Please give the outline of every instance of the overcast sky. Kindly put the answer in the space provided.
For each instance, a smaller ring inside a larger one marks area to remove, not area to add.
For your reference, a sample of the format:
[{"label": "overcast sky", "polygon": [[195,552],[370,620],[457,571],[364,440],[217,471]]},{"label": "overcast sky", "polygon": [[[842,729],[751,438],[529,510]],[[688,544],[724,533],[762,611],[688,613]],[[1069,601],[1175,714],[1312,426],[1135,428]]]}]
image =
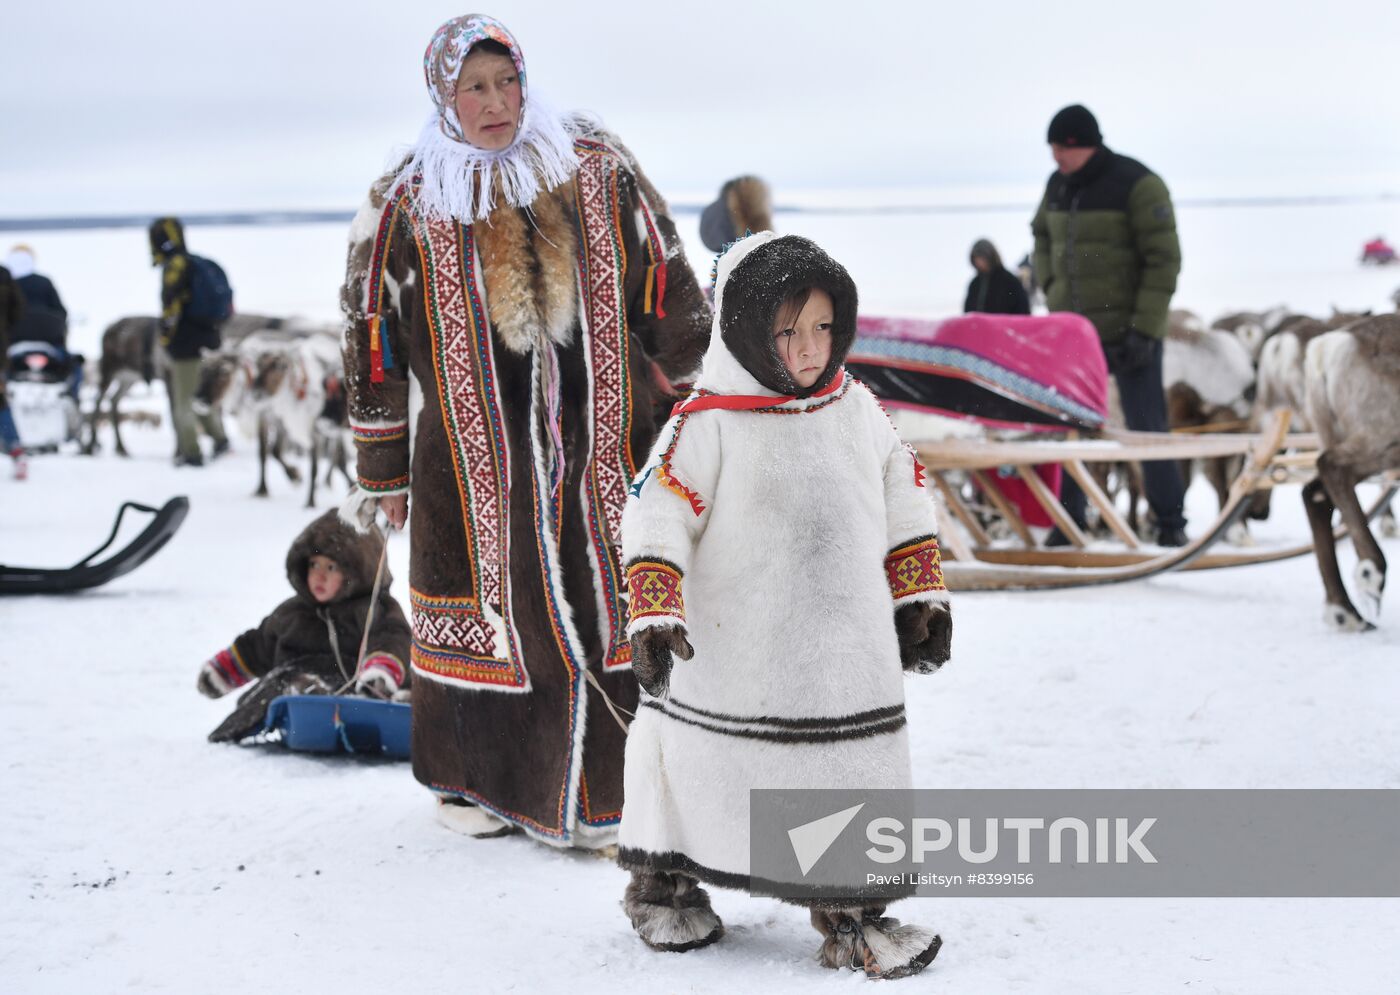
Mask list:
[{"label": "overcast sky", "polygon": [[[702,196],[739,171],[765,174],[783,199],[814,188],[940,188],[940,202],[1000,202],[1034,195],[1051,167],[1044,141],[1047,119],[1065,103],[1083,102],[1097,113],[1106,142],[1159,170],[1179,196],[1400,193],[1400,2],[1129,2],[802,2],[503,0],[487,9],[516,32],[533,86],[558,106],[593,110],[631,146],[658,185],[673,197]],[[422,82],[421,54],[435,26],[462,9],[414,0],[245,0],[217,5],[171,0],[22,2],[6,6],[0,77],[0,216],[321,207],[354,208],[394,145],[413,139],[429,106]]]}]

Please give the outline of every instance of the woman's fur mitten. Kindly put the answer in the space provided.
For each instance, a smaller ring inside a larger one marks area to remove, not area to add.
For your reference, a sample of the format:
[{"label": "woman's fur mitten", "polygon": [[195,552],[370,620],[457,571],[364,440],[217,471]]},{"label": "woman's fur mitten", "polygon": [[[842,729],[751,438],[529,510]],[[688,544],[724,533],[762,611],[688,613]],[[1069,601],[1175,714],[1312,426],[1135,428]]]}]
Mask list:
[{"label": "woman's fur mitten", "polygon": [[902,663],[905,670],[920,673],[933,673],[949,660],[951,653],[952,624],[950,608],[947,604],[918,602],[899,606],[895,613],[895,623],[898,636]]},{"label": "woman's fur mitten", "polygon": [[693,649],[685,636],[685,629],[676,625],[662,625],[641,629],[631,636],[632,668],[642,688],[653,697],[660,698],[666,696],[674,656],[687,661],[693,657]]}]

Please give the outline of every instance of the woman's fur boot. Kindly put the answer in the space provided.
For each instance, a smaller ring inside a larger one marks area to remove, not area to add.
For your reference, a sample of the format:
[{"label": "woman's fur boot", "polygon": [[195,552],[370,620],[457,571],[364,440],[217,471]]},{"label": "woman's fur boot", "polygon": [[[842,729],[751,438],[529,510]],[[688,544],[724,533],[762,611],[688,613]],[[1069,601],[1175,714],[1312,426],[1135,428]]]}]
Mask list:
[{"label": "woman's fur boot", "polygon": [[633,870],[631,881],[625,891],[623,907],[638,934],[649,947],[662,951],[681,952],[707,946],[723,936],[723,924],[712,908],[708,894],[695,879],[680,873]]},{"label": "woman's fur boot", "polygon": [[811,909],[812,924],[824,937],[817,959],[822,966],[835,969],[844,967],[863,971],[871,978],[896,979],[917,974],[935,958],[942,943],[941,938],[927,929],[914,925],[903,925],[896,919],[884,916],[884,906],[859,909]]}]

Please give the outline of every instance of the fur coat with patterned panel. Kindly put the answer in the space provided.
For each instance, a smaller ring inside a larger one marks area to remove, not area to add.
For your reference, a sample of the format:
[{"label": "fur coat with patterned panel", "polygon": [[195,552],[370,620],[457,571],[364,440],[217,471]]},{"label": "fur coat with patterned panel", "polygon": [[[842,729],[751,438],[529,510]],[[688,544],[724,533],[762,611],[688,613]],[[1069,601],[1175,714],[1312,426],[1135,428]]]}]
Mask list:
[{"label": "fur coat with patterned panel", "polygon": [[[672,664],[668,691],[660,699],[644,694],[627,741],[625,804],[619,833],[620,861],[627,868],[682,872],[723,887],[749,887],[749,791],[753,788],[909,788],[911,783],[901,658],[895,623],[896,608],[919,601],[948,606],[940,568],[934,506],[922,484],[922,471],[869,390],[839,366],[855,334],[855,289],[839,266],[830,282],[805,276],[820,250],[804,239],[763,233],[739,241],[719,262],[714,330],[696,391],[665,428],[623,514],[623,544],[631,588],[630,631],[680,624],[695,654]],[[784,396],[749,372],[757,363],[777,363],[770,328],[777,303],[789,292],[828,283],[837,308],[832,356],[820,388],[803,397]],[[756,334],[747,343],[725,342],[720,321],[735,299],[767,295]]]},{"label": "fur coat with patterned panel", "polygon": [[[376,183],[353,228],[345,289],[347,394],[357,447],[360,498],[410,492],[412,665],[416,675],[412,751],[415,776],[437,793],[477,804],[547,843],[593,847],[611,843],[622,808],[623,734],[602,695],[629,712],[637,701],[627,638],[619,532],[627,485],[644,459],[671,402],[669,383],[692,377],[703,354],[709,312],[662,200],[615,137],[571,120],[577,171],[520,209],[500,199],[487,216],[470,224],[429,219],[420,211],[413,184]],[[423,405],[409,436],[409,377],[420,385]]]}]

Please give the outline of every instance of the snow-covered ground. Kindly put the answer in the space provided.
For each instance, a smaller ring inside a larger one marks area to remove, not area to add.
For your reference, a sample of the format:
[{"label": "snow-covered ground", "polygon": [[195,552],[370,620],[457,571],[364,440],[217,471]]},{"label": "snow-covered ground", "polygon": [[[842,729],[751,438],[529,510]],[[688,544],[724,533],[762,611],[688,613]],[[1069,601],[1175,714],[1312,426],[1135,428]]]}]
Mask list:
[{"label": "snow-covered ground", "polygon": [[[273,471],[272,498],[256,500],[254,445],[237,437],[235,454],[200,471],[170,467],[171,431],[133,426],[126,434],[133,458],[36,457],[28,483],[13,484],[0,460],[0,561],[31,564],[72,563],[102,541],[118,502],[190,495],[192,513],[170,546],[135,573],[85,595],[0,601],[0,799],[0,992],[480,991],[798,992],[864,984],[813,964],[816,936],[799,910],[727,891],[714,895],[729,934],[718,946],[681,956],[651,953],[635,938],[619,906],[624,874],[606,861],[513,838],[471,841],[436,825],[429,798],[403,764],[376,764],[206,744],[204,737],[230,707],[195,693],[198,665],[288,594],[282,564],[288,542],[310,517],[303,494]],[[1321,583],[1310,559],[1091,590],[958,596],[953,662],[940,674],[907,682],[917,784],[954,787],[1400,787],[1400,613],[1393,594],[1374,633],[1340,636],[1323,627]],[[900,914],[938,927],[947,943],[931,970],[904,986],[962,992],[1393,992],[1400,958],[1392,936],[1400,900],[910,900]],[[1204,312],[1285,302],[1301,308],[1383,306],[1400,275],[1355,266],[1356,244],[1380,225],[1376,206],[1181,212],[1188,265],[1177,302]],[[868,310],[934,314],[953,311],[963,295],[966,245],[986,233],[1012,258],[1024,248],[1025,218],[998,214],[872,220],[802,215],[787,226],[817,235],[855,269]],[[333,317],[343,252],[341,230],[317,228],[192,230],[191,245],[227,266],[245,310]],[[106,322],[123,313],[150,313],[156,290],[141,231],[25,236],[79,316],[74,344],[91,350]],[[1283,488],[1258,539],[1277,542],[1307,534],[1296,488]],[[406,594],[407,539],[397,536],[389,552],[398,596]],[[1213,497],[1201,483],[1188,495],[1197,526],[1213,516]]]}]

